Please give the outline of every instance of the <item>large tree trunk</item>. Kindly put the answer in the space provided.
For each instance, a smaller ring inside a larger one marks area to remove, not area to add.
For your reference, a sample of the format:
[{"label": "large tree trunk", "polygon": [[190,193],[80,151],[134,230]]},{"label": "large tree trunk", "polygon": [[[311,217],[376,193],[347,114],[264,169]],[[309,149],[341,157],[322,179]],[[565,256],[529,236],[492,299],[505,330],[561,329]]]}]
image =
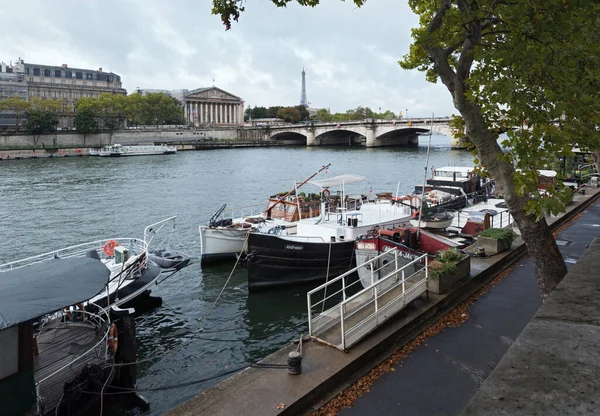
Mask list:
[{"label": "large tree trunk", "polygon": [[[566,266],[552,234],[545,220],[537,221],[535,216],[526,215],[524,207],[528,199],[528,195],[520,196],[516,193],[514,183],[515,167],[502,158],[503,152],[497,142],[497,136],[490,131],[486,124],[481,108],[467,99],[467,83],[472,65],[475,48],[481,37],[481,21],[474,21],[467,25],[469,32],[460,44],[456,44],[445,50],[438,44],[425,47],[434,64],[434,70],[451,94],[455,108],[459,111],[463,118],[468,139],[475,145],[482,164],[494,178],[498,186],[502,189],[509,210],[517,224],[534,265],[537,283],[544,298],[553,290],[566,274]],[[447,12],[451,9],[451,0],[442,0],[438,11],[431,21],[427,30],[431,35],[440,28]],[[451,67],[449,58],[452,51],[460,48],[460,58]],[[463,2],[458,5],[462,12],[468,13],[469,3]]]},{"label": "large tree trunk", "polygon": [[485,125],[479,108],[466,100],[464,96],[454,98],[455,107],[461,112],[465,122],[467,136],[476,147],[482,163],[495,179],[498,185],[502,190],[508,207],[520,231],[534,265],[537,283],[544,298],[551,292],[567,273],[567,269],[558,247],[545,219],[537,221],[535,216],[526,214],[524,207],[528,200],[528,196],[520,196],[515,192],[514,177],[515,169],[513,165],[506,162],[502,159],[503,152],[497,142],[497,138]]},{"label": "large tree trunk", "polygon": [[596,172],[600,173],[600,150],[595,150],[590,152],[594,163],[595,164]]}]

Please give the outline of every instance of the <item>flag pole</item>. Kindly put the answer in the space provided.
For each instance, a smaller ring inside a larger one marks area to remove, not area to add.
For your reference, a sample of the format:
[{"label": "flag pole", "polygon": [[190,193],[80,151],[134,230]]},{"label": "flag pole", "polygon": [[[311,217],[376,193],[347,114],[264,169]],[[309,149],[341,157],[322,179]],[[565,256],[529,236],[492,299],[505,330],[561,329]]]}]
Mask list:
[{"label": "flag pole", "polygon": [[425,193],[425,189],[427,174],[429,160],[431,140],[433,128],[433,124],[434,114],[432,113],[430,128],[430,133],[428,143],[427,151],[426,164],[424,168],[424,178],[422,188],[421,201],[420,205],[417,232],[417,242],[420,236],[420,231],[423,209],[424,197]]}]

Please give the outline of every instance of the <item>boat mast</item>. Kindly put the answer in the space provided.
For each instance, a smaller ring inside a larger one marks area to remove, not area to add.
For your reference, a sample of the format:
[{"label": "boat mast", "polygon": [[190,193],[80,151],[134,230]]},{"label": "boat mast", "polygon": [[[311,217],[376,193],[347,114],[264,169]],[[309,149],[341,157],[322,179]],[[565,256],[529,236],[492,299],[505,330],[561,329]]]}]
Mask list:
[{"label": "boat mast", "polygon": [[421,201],[420,205],[417,232],[417,242],[421,234],[420,233],[421,221],[422,217],[425,189],[427,174],[428,166],[430,151],[431,140],[433,128],[433,124],[434,114],[432,113],[431,123],[430,128],[430,132],[427,150],[426,164],[424,168],[424,178],[422,188]]},{"label": "boat mast", "polygon": [[271,210],[278,204],[283,201],[287,197],[310,180],[322,171],[326,169],[332,165],[330,164],[326,164],[328,165],[323,166],[316,172],[298,185],[295,185],[293,189],[291,190],[270,206],[269,205],[268,209],[264,211],[267,213],[267,218],[271,218]]}]

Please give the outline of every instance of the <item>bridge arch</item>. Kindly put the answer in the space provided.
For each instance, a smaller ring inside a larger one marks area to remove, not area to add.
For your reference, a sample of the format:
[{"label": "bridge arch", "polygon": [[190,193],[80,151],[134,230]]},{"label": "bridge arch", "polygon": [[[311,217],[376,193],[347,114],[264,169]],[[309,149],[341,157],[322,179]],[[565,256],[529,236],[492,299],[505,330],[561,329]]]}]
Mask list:
[{"label": "bridge arch", "polygon": [[293,131],[279,131],[275,133],[272,133],[270,137],[272,140],[276,140],[281,142],[284,144],[290,144],[307,145],[307,135],[299,132]]},{"label": "bridge arch", "polygon": [[366,141],[366,137],[364,129],[351,128],[339,127],[341,128],[329,129],[322,131],[317,130],[315,134],[315,144],[322,145],[344,145],[357,146],[362,145]]}]

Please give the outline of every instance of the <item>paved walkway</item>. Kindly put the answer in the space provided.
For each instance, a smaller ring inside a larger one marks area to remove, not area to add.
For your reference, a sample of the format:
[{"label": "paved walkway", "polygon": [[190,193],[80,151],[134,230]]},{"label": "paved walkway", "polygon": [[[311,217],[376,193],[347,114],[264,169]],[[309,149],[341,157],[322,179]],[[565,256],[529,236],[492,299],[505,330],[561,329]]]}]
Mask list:
[{"label": "paved walkway", "polygon": [[[523,258],[506,278],[469,308],[470,318],[458,328],[450,328],[432,337],[422,346],[418,348],[405,360],[395,366],[395,371],[386,374],[375,382],[368,393],[357,400],[352,408],[345,409],[340,414],[344,416],[375,414],[379,416],[390,415],[458,415],[469,402],[483,382],[490,374],[541,306],[541,299],[533,274],[533,267],[529,258]],[[596,203],[586,211],[565,230],[558,235],[557,242],[569,269],[573,266],[600,231],[600,203]]]}]

